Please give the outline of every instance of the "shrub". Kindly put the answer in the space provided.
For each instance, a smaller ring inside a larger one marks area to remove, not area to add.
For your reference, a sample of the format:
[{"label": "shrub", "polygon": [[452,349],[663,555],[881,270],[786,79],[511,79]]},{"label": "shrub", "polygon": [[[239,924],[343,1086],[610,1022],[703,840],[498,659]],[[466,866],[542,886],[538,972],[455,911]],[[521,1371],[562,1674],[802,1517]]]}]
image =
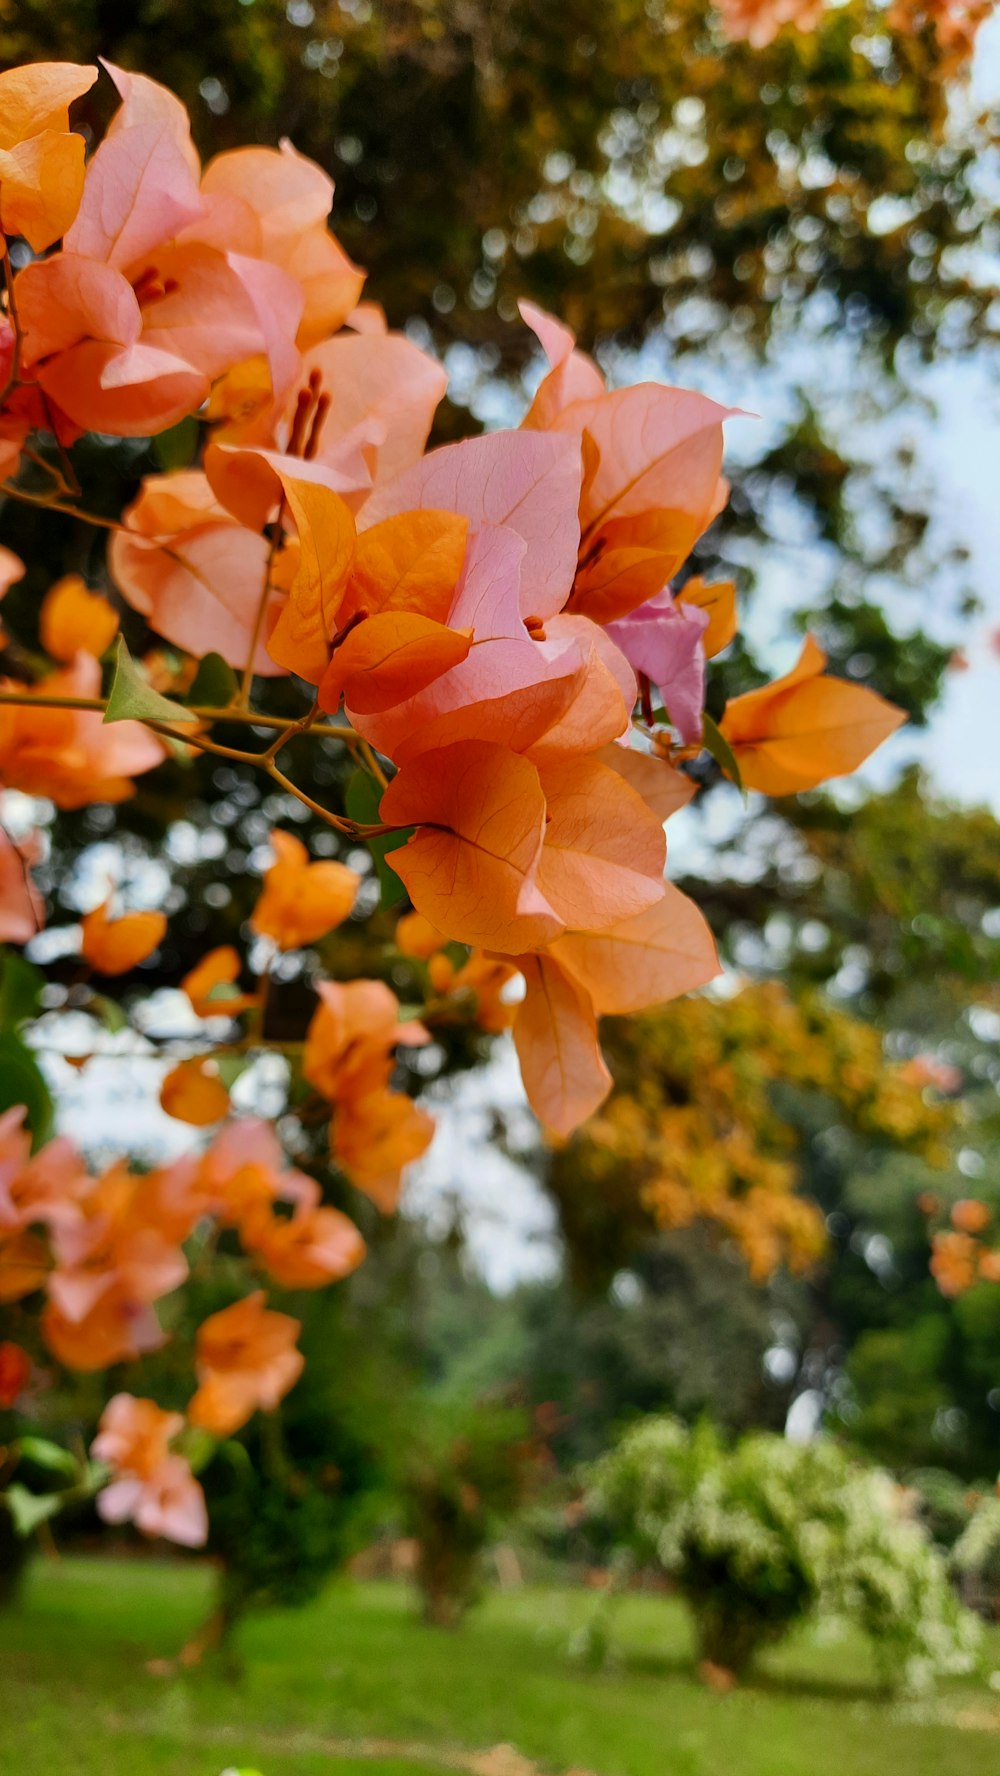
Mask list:
[{"label": "shrub", "polygon": [[670,1574],[693,1613],[700,1659],[744,1674],[762,1648],[781,1639],[793,1625],[814,1612],[845,1617],[856,1623],[872,1640],[884,1680],[922,1688],[938,1673],[969,1668],[977,1627],[951,1592],[944,1563],[917,1525],[902,1514],[901,1494],[886,1473],[858,1468],[833,1441],[822,1439],[800,1447],[772,1434],[752,1434],[727,1448],[709,1426],[690,1431],[673,1418],[654,1418],[638,1424],[590,1471],[587,1504],[589,1517],[639,1561]]},{"label": "shrub", "polygon": [[398,1460],[398,1484],[406,1528],[418,1547],[415,1576],[422,1600],[424,1621],[434,1626],[457,1627],[478,1595],[481,1556],[499,1519],[514,1509],[523,1496],[532,1457],[524,1416],[517,1410],[488,1402],[470,1406],[422,1405]]}]

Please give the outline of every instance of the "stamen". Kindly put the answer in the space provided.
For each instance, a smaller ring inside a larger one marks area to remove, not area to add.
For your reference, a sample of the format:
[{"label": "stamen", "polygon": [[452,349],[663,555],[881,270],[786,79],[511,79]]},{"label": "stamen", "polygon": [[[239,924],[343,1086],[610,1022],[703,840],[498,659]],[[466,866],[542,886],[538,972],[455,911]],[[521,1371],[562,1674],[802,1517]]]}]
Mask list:
[{"label": "stamen", "polygon": [[323,426],[331,404],[331,397],[325,392],[319,395],[313,417],[308,439],[303,453],[305,460],[312,461],[317,453]]},{"label": "stamen", "polygon": [[300,456],[302,441],[309,414],[313,406],[314,394],[310,387],[299,390],[286,453],[291,456]]}]

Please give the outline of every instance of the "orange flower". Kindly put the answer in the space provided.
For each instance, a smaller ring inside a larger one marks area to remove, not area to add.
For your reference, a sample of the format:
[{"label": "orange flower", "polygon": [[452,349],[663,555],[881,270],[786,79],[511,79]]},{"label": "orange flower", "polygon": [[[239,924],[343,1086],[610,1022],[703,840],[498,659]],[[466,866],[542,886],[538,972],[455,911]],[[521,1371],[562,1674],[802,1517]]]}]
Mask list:
[{"label": "orange flower", "polygon": [[207,953],[195,967],[183,979],[180,984],[199,1017],[222,1016],[234,1017],[258,1003],[257,995],[240,993],[235,984],[241,971],[241,962],[238,952],[231,946],[221,946]]},{"label": "orange flower", "polygon": [[978,1243],[963,1232],[943,1232],[934,1236],[930,1268],[942,1294],[948,1297],[956,1297],[971,1287],[976,1279],[979,1248]]},{"label": "orange flower", "polygon": [[97,1498],[98,1514],[109,1523],[132,1521],[145,1535],[165,1537],[184,1546],[202,1546],[207,1539],[208,1521],[203,1492],[183,1457],[170,1452],[169,1443],[184,1426],[183,1414],[163,1411],[153,1401],[119,1393],[108,1402],[90,1451],[94,1458],[109,1465],[115,1477]]},{"label": "orange flower", "polygon": [[240,1227],[249,1213],[262,1205],[267,1206],[279,1199],[291,1202],[314,1201],[316,1182],[294,1169],[285,1169],[284,1154],[271,1125],[255,1117],[241,1117],[226,1123],[198,1163],[196,1178],[187,1180],[186,1187],[223,1226]]},{"label": "orange flower", "polygon": [[127,913],[114,920],[108,918],[110,897],[82,919],[81,954],[97,972],[109,975],[128,973],[149,957],[161,942],[166,932],[167,922],[164,914],[154,911]]},{"label": "orange flower", "polygon": [[357,1188],[369,1196],[383,1214],[392,1212],[397,1206],[403,1168],[426,1151],[434,1137],[435,1121],[403,1094],[382,1089],[359,1098],[349,1098],[338,1107],[332,1142],[333,1157]]},{"label": "orange flower", "polygon": [[515,954],[549,940],[559,932],[561,923],[535,884],[545,827],[546,802],[535,765],[501,746],[472,741],[423,753],[399,771],[382,798],[381,815],[388,824],[416,825],[417,831],[404,846],[390,853],[392,866],[403,881],[418,912],[461,942]]},{"label": "orange flower", "polygon": [[243,1219],[240,1232],[244,1247],[262,1263],[276,1283],[288,1289],[315,1289],[341,1279],[357,1268],[365,1256],[365,1242],[353,1222],[334,1207],[299,1201],[290,1217],[277,1215],[265,1204],[254,1205]]},{"label": "orange flower", "polygon": [[150,1306],[134,1299],[122,1284],[111,1285],[90,1310],[78,1319],[70,1318],[51,1299],[43,1312],[40,1324],[42,1336],[52,1355],[66,1368],[82,1372],[102,1371],[119,1362],[133,1360],[162,1346],[166,1339]]},{"label": "orange flower", "polygon": [[762,48],[770,44],[787,25],[792,25],[797,31],[810,32],[818,25],[828,0],[717,0],[725,33],[731,41],[745,40],[754,48]]},{"label": "orange flower", "polygon": [[706,585],[703,575],[697,575],[689,579],[677,594],[677,603],[692,605],[708,613],[709,621],[701,639],[706,658],[714,658],[735,638],[737,631],[736,589],[732,581]]},{"label": "orange flower", "polygon": [[31,1360],[22,1347],[10,1341],[0,1342],[0,1408],[8,1409],[14,1406],[27,1385],[31,1374]]},{"label": "orange flower", "polygon": [[785,677],[727,703],[720,730],[734,751],[745,785],[772,795],[792,794],[854,771],[906,718],[903,712],[868,689],[823,674],[827,657],[812,638],[807,637],[797,664]]},{"label": "orange flower", "polygon": [[216,156],[205,170],[200,191],[208,200],[218,202],[224,215],[228,206],[240,214],[250,211],[259,228],[261,257],[296,279],[303,289],[304,309],[296,339],[303,349],[339,329],[355,308],[366,277],[349,259],[325,225],[334,191],[332,179],[318,166],[297,153],[286,140],[279,150],[263,147],[239,148]]},{"label": "orange flower", "polygon": [[107,650],[117,633],[119,625],[118,613],[103,595],[89,590],[80,575],[71,574],[55,582],[42,601],[39,624],[42,647],[54,658],[68,663],[80,651],[99,657]]},{"label": "orange flower", "polygon": [[335,713],[343,697],[350,711],[368,715],[383,712],[424,689],[467,658],[472,646],[472,629],[453,629],[416,612],[384,612],[362,621],[334,645],[332,655],[319,686],[319,707]]},{"label": "orange flower", "polygon": [[259,1290],[207,1319],[198,1329],[196,1341],[196,1372],[200,1384],[188,1407],[189,1421],[220,1436],[228,1436],[240,1428],[257,1409],[273,1410],[298,1379],[304,1362],[295,1345],[301,1326],[298,1320],[267,1309],[265,1292]]},{"label": "orange flower", "polygon": [[35,63],[0,73],[0,228],[8,235],[23,235],[37,255],[65,233],[76,215],[84,188],[85,138],[69,131],[68,105],[92,87],[97,78],[97,68],[66,63]]},{"label": "orange flower", "polygon": [[963,1076],[960,1068],[938,1060],[934,1055],[916,1055],[899,1069],[899,1079],[909,1085],[920,1087],[929,1086],[941,1094],[955,1093],[961,1088]]},{"label": "orange flower", "polygon": [[359,533],[342,615],[344,621],[364,613],[413,612],[443,623],[448,618],[464,561],[469,527],[466,518],[451,512],[424,509],[402,512]]},{"label": "orange flower", "polygon": [[514,1039],[529,1101],[542,1123],[559,1136],[567,1136],[596,1109],[610,1091],[612,1082],[599,1046],[594,1005],[588,994],[552,956],[523,957],[520,964],[526,981],[526,994],[514,1021]]},{"label": "orange flower", "polygon": [[155,1191],[147,1193],[147,1179],[130,1173],[121,1162],[96,1179],[88,1179],[76,1198],[73,1215],[52,1220],[50,1236],[56,1263],[47,1280],[49,1303],[42,1321],[43,1335],[55,1355],[71,1369],[102,1368],[163,1344],[163,1337],[150,1304],[179,1286],[187,1275],[187,1261],[176,1242],[150,1218],[156,1202]]},{"label": "orange flower", "polygon": [[578,569],[569,608],[603,625],[626,615],[659,594],[673,577],[720,509],[720,477],[723,449],[722,423],[735,414],[694,391],[646,383],[570,402],[552,421],[554,429],[581,439],[585,468],[580,501],[580,539]]},{"label": "orange flower", "polygon": [[101,696],[101,666],[95,657],[80,652],[69,667],[48,675],[31,687],[5,680],[1,687],[28,698],[26,705],[0,707],[0,783],[28,794],[49,797],[59,808],[73,810],[98,802],[119,802],[135,793],[131,777],[162,763],[164,744],[138,723],[130,720],[105,725],[99,712],[31,706],[32,694],[89,699]]},{"label": "orange flower", "polygon": [[151,1399],[138,1398],[126,1393],[118,1393],[110,1399],[102,1414],[98,1434],[90,1449],[95,1458],[119,1470],[126,1470],[141,1479],[148,1479],[168,1456],[170,1443],[184,1427],[184,1417],[182,1413],[163,1411]]},{"label": "orange flower", "polygon": [[[279,484],[297,527],[299,550],[296,572],[286,601],[268,637],[268,654],[280,665],[318,686],[326,669],[333,641],[341,625],[341,614],[355,547],[355,519],[342,499],[331,490],[282,472]],[[268,479],[276,480],[278,470],[272,470]]]},{"label": "orange flower", "polygon": [[265,874],[263,890],[249,923],[258,935],[271,937],[282,950],[296,949],[316,941],[342,923],[353,907],[360,882],[359,876],[344,865],[333,861],[310,863],[305,846],[290,833],[275,829],[269,839],[277,859]]},{"label": "orange flower", "polygon": [[43,1238],[29,1230],[8,1231],[0,1227],[0,1304],[21,1300],[42,1286],[51,1267],[49,1249]]},{"label": "orange flower", "polygon": [[223,1120],[230,1110],[230,1098],[212,1060],[201,1057],[181,1062],[166,1075],[161,1086],[159,1103],[167,1115],[198,1127],[202,1127]]},{"label": "orange flower", "polygon": [[30,1155],[30,1137],[24,1126],[25,1107],[17,1106],[0,1116],[0,1303],[23,1299],[44,1284],[52,1265],[48,1243],[35,1229],[71,1219],[76,1215],[75,1199],[88,1180],[74,1151],[65,1140],[52,1141],[32,1159]]},{"label": "orange flower", "polygon": [[426,960],[445,947],[448,941],[447,937],[419,913],[410,911],[398,920],[395,932],[395,944],[401,953],[415,959]]},{"label": "orange flower", "polygon": [[26,1228],[36,1224],[55,1225],[78,1217],[77,1201],[91,1183],[74,1146],[65,1137],[50,1141],[31,1158],[31,1137],[24,1125],[26,1111],[24,1106],[16,1106],[0,1116],[0,1231],[9,1228]]},{"label": "orange flower", "polygon": [[972,55],[979,27],[990,17],[993,10],[993,0],[893,0],[888,13],[888,22],[896,32],[914,35],[933,26],[940,56],[940,72],[942,77],[949,77],[959,72]]},{"label": "orange flower", "polygon": [[457,971],[446,956],[438,954],[431,958],[428,971],[431,984],[437,994],[470,1001],[473,1021],[481,1029],[489,1033],[500,1033],[513,1023],[517,1007],[503,999],[504,988],[518,975],[518,969],[510,964],[475,951]]},{"label": "orange flower", "polygon": [[[144,479],[138,498],[123,513],[125,528],[113,533],[109,550],[109,567],[116,586],[161,637],[199,657],[212,650],[241,667],[249,654],[255,627],[257,596],[268,558],[268,541],[256,532],[242,526],[218,503],[204,474],[197,470],[183,470]],[[278,669],[259,639],[253,659],[255,673],[275,673]],[[268,606],[271,621],[276,617],[281,602],[276,593]]]},{"label": "orange flower", "polygon": [[37,833],[29,833],[16,845],[4,829],[0,827],[0,941],[21,944],[30,940],[44,926],[45,904],[31,876],[30,867],[40,860],[40,846]]},{"label": "orange flower", "polygon": [[392,1070],[392,1050],[398,1045],[421,1045],[429,1040],[428,1032],[419,1022],[398,1022],[399,1002],[389,987],[382,982],[362,980],[345,983],[322,982],[316,989],[321,1003],[308,1028],[303,1063],[303,1076],[332,1102],[376,1092],[387,1084]]},{"label": "orange flower", "polygon": [[954,1204],[951,1210],[951,1219],[953,1227],[961,1233],[974,1235],[982,1233],[991,1220],[991,1212],[986,1204],[976,1199],[961,1199]]}]

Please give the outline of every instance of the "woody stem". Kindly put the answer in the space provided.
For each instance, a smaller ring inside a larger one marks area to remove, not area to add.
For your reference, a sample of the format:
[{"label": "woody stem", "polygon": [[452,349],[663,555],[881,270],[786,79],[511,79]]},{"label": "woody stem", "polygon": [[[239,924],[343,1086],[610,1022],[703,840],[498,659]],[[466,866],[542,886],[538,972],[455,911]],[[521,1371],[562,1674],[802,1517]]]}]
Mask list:
[{"label": "woody stem", "polygon": [[260,759],[269,776],[289,793],[293,795],[312,811],[315,815],[340,833],[353,838],[359,836],[359,828],[356,823],[334,814],[325,808],[297,786],[280,770],[272,758]]},{"label": "woody stem", "polygon": [[[323,821],[345,836],[364,839],[406,829],[399,826],[367,826],[337,815],[325,808],[296,785],[275,763],[275,747],[261,753],[223,745],[204,736],[152,718],[136,718],[160,736],[208,753],[264,770],[284,789]],[[274,717],[260,717],[255,712],[213,708],[192,708],[191,713],[200,719],[231,721],[280,729],[281,742],[298,734],[308,732],[354,742],[358,737],[352,731],[330,724],[314,724],[308,719],[286,720]],[[0,704],[33,708],[59,708],[103,714],[107,704],[101,699],[49,696],[0,691]],[[372,763],[381,781],[386,781],[373,758]]]},{"label": "woody stem", "polygon": [[260,757],[261,764],[276,758],[278,754],[290,741],[307,732],[313,725],[319,712],[318,696],[306,714],[279,734],[267,749]]},{"label": "woody stem", "polygon": [[93,526],[113,532],[131,534],[123,524],[45,495],[34,494],[3,480],[0,484],[0,493],[23,503],[68,515]]}]

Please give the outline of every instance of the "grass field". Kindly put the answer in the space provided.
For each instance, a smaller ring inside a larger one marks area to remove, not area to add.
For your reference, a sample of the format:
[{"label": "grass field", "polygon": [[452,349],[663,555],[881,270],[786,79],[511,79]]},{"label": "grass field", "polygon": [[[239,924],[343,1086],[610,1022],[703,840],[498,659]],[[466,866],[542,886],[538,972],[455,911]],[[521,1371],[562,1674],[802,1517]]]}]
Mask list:
[{"label": "grass field", "polygon": [[887,1703],[879,1697],[864,1644],[808,1634],[771,1656],[756,1684],[726,1695],[711,1694],[694,1681],[684,1612],[670,1600],[628,1597],[617,1620],[615,1665],[599,1675],[578,1668],[567,1656],[567,1643],[593,1607],[586,1593],[552,1589],[492,1595],[457,1636],[421,1627],[401,1587],[338,1582],[307,1611],[260,1616],[242,1630],[245,1675],[236,1683],[207,1668],[169,1678],[149,1672],[145,1663],[170,1658],[207,1610],[209,1574],[168,1563],[74,1560],[35,1564],[24,1610],[0,1618],[0,1770],[4,1776],[218,1776],[227,1767],[249,1765],[269,1776],[439,1776],[452,1769],[478,1776],[532,1776],[531,1768],[582,1776],[933,1776],[995,1776],[1000,1767],[1000,1696],[984,1679],[1000,1660],[1000,1635],[991,1637],[980,1677],[944,1687],[932,1701]]}]

